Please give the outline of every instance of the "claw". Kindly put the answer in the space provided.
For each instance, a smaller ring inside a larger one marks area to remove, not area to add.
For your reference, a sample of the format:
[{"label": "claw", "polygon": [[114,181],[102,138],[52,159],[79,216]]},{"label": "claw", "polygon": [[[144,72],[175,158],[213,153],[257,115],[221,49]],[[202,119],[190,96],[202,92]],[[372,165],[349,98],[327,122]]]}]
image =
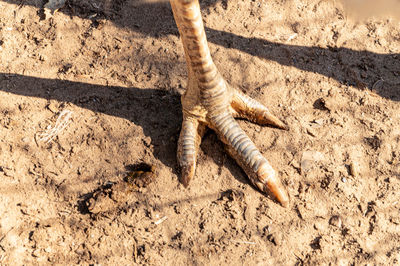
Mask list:
[{"label": "claw", "polygon": [[182,128],[178,142],[178,150],[177,157],[179,166],[181,170],[181,180],[182,184],[186,187],[188,186],[189,182],[195,174],[196,164],[196,159],[203,134],[204,134],[205,126],[200,124],[196,119],[184,116],[182,124]]},{"label": "claw", "polygon": [[285,130],[289,130],[288,126],[286,125],[275,116],[268,110],[261,113],[256,113],[257,118],[256,119],[257,123],[261,125],[269,124],[281,129]]},{"label": "claw", "polygon": [[289,199],[287,195],[287,194],[282,186],[280,181],[277,178],[276,182],[267,182],[266,187],[263,191],[268,193],[268,191],[274,195],[279,203],[285,208],[289,207]]},{"label": "claw", "polygon": [[180,180],[184,187],[187,188],[189,184],[189,182],[194,175],[196,166],[196,164],[195,162],[189,165],[181,166],[181,178]]},{"label": "claw", "polygon": [[256,184],[258,188],[262,191],[266,193],[272,194],[273,198],[274,196],[278,202],[285,208],[289,206],[289,199],[287,194],[281,183],[281,181],[277,178],[275,170],[268,164],[265,164],[262,168],[258,170],[257,174],[260,180],[264,180],[263,182],[259,182]]},{"label": "claw", "polygon": [[234,110],[238,113],[239,117],[244,118],[261,125],[266,125],[268,124],[284,130],[288,130],[288,127],[279,119],[270,112],[264,105],[248,96],[237,90],[234,90],[234,95],[231,104]]},{"label": "claw", "polygon": [[289,203],[289,199],[286,192],[277,176],[275,171],[266,159],[262,155],[252,141],[248,137],[229,113],[225,113],[217,116],[212,120],[212,124],[220,138],[226,145],[227,150],[230,154],[242,168],[248,176],[251,182],[261,190],[262,192],[271,193],[283,207],[287,207]]}]

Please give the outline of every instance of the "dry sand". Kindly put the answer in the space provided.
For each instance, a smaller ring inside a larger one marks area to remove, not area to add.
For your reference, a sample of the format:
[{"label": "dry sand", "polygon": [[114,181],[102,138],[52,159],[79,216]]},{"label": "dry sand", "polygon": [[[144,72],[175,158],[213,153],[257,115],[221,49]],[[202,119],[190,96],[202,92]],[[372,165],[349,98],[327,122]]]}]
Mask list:
[{"label": "dry sand", "polygon": [[[319,265],[400,264],[400,22],[390,17],[372,17],[358,21],[348,16],[338,2],[313,0],[267,1],[202,1],[202,9],[213,58],[224,76],[232,84],[265,104],[291,127],[290,131],[258,126],[245,121],[239,123],[279,173],[291,197],[291,207],[284,209],[250,185],[244,173],[226,153],[214,133],[210,132],[203,138],[196,176],[187,190],[179,183],[176,168],[176,144],[181,122],[180,95],[185,88],[186,72],[183,51],[168,3],[145,3],[141,1],[70,0],[53,15],[44,9],[41,0],[12,1],[2,0],[0,4],[0,248],[0,265],[56,264],[109,265],[145,264],[150,265]],[[143,162],[153,165],[156,171],[134,184],[124,182],[134,166]]]}]

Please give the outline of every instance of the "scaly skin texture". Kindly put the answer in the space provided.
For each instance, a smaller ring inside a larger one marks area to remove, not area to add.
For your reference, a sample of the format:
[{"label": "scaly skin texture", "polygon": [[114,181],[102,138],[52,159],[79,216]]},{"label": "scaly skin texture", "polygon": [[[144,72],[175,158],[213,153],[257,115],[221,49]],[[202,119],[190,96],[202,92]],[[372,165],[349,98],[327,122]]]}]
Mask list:
[{"label": "scaly skin texture", "polygon": [[183,119],[182,128],[178,143],[178,162],[181,169],[181,181],[185,187],[194,175],[196,166],[196,159],[200,143],[206,127],[213,129],[226,146],[227,150],[246,173],[253,184],[263,192],[271,193],[283,206],[288,206],[289,199],[275,171],[240,127],[233,117],[245,118],[261,125],[270,124],[282,129],[287,129],[284,123],[270,113],[265,106],[235,89],[231,88],[221,75],[213,62],[208,46],[198,0],[170,0],[175,20],[182,38],[188,70],[188,87],[182,98]]}]

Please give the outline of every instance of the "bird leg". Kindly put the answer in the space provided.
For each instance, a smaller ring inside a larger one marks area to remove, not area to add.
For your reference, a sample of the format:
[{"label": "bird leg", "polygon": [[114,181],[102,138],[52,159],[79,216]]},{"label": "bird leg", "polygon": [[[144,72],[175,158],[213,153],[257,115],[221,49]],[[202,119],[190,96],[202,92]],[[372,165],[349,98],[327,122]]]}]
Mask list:
[{"label": "bird leg", "polygon": [[253,184],[263,192],[271,193],[284,207],[288,205],[289,199],[275,171],[234,119],[234,117],[246,118],[251,121],[262,125],[269,124],[285,130],[285,124],[271,114],[265,106],[230,86],[223,78],[213,62],[208,46],[198,0],[170,0],[175,20],[182,39],[188,70],[188,83],[186,92],[182,96],[183,122],[178,144],[178,162],[181,169],[181,182],[186,187],[195,173],[197,155],[200,143],[206,127],[213,129],[226,146],[229,153],[243,169]]}]

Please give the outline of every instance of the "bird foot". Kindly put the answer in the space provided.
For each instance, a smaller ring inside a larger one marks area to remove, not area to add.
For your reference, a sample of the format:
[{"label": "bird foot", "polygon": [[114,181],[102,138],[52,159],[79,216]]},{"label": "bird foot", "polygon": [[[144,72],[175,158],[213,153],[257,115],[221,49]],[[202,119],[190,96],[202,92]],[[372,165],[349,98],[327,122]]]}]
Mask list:
[{"label": "bird foot", "polygon": [[188,89],[182,97],[183,115],[182,127],[178,143],[178,163],[181,170],[181,182],[186,188],[190,181],[195,174],[196,164],[196,159],[201,140],[207,127],[213,129],[224,144],[228,152],[242,168],[248,176],[251,182],[260,190],[271,195],[285,207],[289,205],[289,198],[278,177],[276,172],[241,128],[234,118],[244,118],[255,123],[262,125],[270,125],[287,130],[287,126],[271,113],[264,105],[242,93],[241,91],[231,88],[218,72],[211,80],[204,80],[200,77],[195,77],[191,72],[189,76]]}]

